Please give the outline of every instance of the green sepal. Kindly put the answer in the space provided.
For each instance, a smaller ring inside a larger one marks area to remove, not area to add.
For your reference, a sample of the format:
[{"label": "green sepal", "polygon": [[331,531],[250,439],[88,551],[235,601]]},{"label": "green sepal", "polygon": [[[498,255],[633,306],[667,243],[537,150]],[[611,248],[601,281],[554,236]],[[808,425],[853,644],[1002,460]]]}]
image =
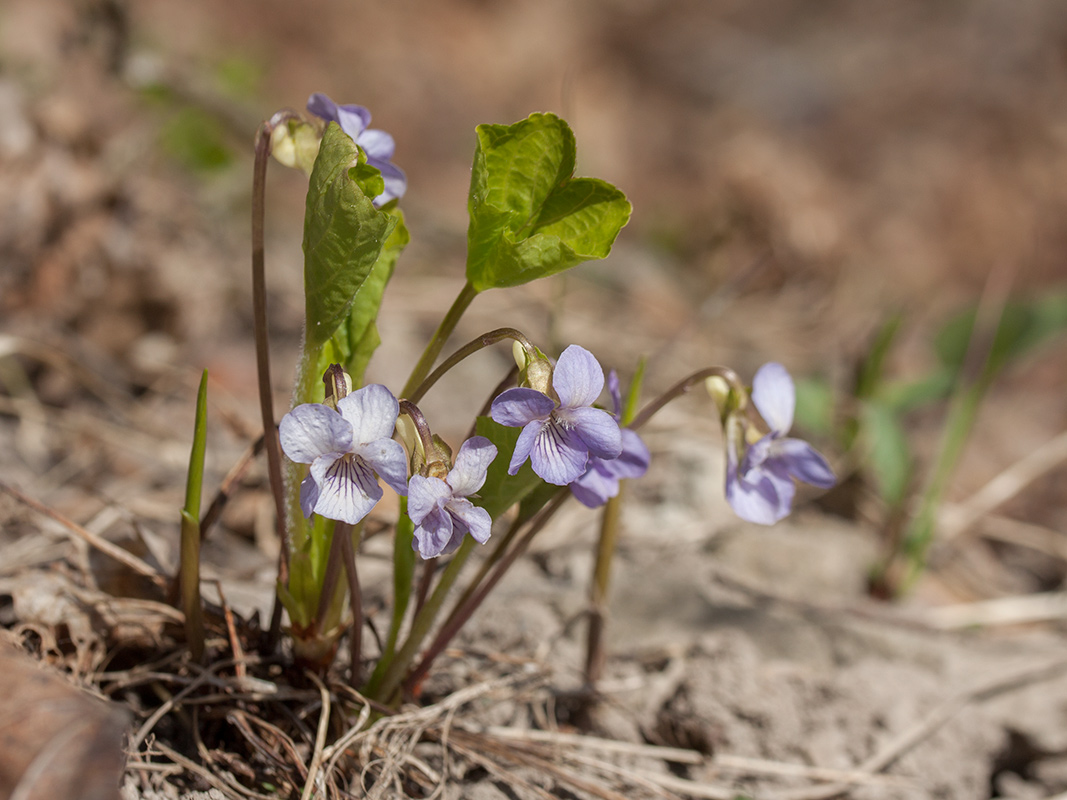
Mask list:
[{"label": "green sepal", "polygon": [[476,422],[476,434],[488,438],[498,449],[498,455],[489,466],[485,482],[472,502],[489,512],[490,516],[495,519],[525,497],[544,481],[533,472],[528,460],[513,477],[507,474],[508,466],[522,428],[518,427],[509,427],[501,425],[490,418],[479,416]]},{"label": "green sepal", "polygon": [[573,177],[576,155],[575,137],[566,122],[555,115],[540,113],[512,125],[482,125],[477,127],[477,139],[468,204],[469,211],[467,280],[476,291],[518,285],[557,273],[588,260],[606,258],[617,235],[628,220],[632,209],[624,193],[603,180]]},{"label": "green sepal", "polygon": [[306,350],[315,352],[329,340],[346,319],[361,288],[373,271],[394,230],[401,220],[399,214],[375,209],[372,199],[382,192],[383,185],[379,171],[366,164],[366,155],[336,123],[330,123],[325,130],[310,179],[306,205],[303,248],[305,259],[304,277],[306,304]]}]

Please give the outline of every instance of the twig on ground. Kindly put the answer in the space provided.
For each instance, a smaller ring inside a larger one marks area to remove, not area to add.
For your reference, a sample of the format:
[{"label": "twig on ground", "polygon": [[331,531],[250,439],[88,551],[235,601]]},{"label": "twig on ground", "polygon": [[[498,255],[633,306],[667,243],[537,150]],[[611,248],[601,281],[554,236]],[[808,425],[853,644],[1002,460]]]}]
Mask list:
[{"label": "twig on ground", "polygon": [[962,503],[947,506],[940,514],[939,527],[943,539],[952,538],[962,533],[981,518],[1014,497],[1036,479],[1049,472],[1067,459],[1067,431],[1064,431],[1003,471]]},{"label": "twig on ground", "polygon": [[236,629],[234,617],[232,610],[228,605],[222,587],[221,582],[216,580],[215,586],[218,593],[226,624],[233,658],[236,677],[242,681],[247,677],[247,668],[245,662],[245,655]]},{"label": "twig on ground", "polygon": [[[555,751],[558,757],[574,759],[574,749],[586,749],[644,757],[691,766],[707,765],[711,769],[757,775],[802,777],[813,781],[832,781],[862,784],[908,784],[905,780],[891,776],[882,776],[859,770],[828,769],[799,764],[723,754],[708,757],[694,750],[611,740],[591,736],[540,730],[529,730],[492,726],[479,731],[492,736],[510,740],[548,743],[556,746],[565,745],[564,749]],[[662,785],[685,794],[702,797],[716,797],[725,790],[721,787],[710,787],[690,781],[681,781]],[[656,783],[669,776],[635,770],[634,774]],[[687,789],[681,788],[687,784],[694,784]],[[727,792],[727,796],[733,797],[735,793]]]},{"label": "twig on ground", "polygon": [[[204,779],[211,786],[230,798],[252,798],[252,800],[275,800],[274,796],[263,795],[248,789],[233,781],[223,779],[224,773],[217,774],[157,741],[153,745],[160,753],[176,764]],[[144,766],[131,764],[131,767]]]},{"label": "twig on ground", "polygon": [[222,513],[226,505],[233,495],[236,486],[262,451],[264,446],[265,439],[261,433],[256,440],[246,450],[223,479],[212,501],[200,519],[200,533],[202,543]]},{"label": "twig on ground", "polygon": [[1067,592],[1059,591],[1007,597],[938,607],[927,612],[927,620],[933,626],[944,630],[1001,625],[1009,625],[1062,619],[1067,618]]},{"label": "twig on ground", "polygon": [[92,533],[63,515],[51,509],[17,489],[0,481],[0,490],[37,512],[57,522],[69,531],[102,553],[121,563],[136,572],[148,578],[161,587],[166,587],[167,581],[158,571],[138,557],[118,546]]},{"label": "twig on ground", "polygon": [[300,800],[310,800],[315,789],[316,782],[319,778],[319,772],[323,761],[326,736],[328,731],[331,708],[331,697],[330,693],[317,675],[310,671],[304,671],[308,678],[312,680],[319,690],[322,702],[314,746],[313,753],[303,791]]}]

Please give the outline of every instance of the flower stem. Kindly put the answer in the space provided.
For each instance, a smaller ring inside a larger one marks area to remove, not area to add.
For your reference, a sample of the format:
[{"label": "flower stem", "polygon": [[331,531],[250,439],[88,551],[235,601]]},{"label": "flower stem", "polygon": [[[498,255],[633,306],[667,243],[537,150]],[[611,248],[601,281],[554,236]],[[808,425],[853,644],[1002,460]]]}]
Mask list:
[{"label": "flower stem", "polygon": [[709,377],[719,377],[726,381],[732,388],[741,393],[745,393],[745,387],[737,373],[726,367],[713,366],[698,371],[683,379],[670,388],[661,396],[644,407],[633,419],[628,427],[634,430],[638,430],[653,416],[671,401],[687,393],[695,386],[703,382]]},{"label": "flower stem", "polygon": [[465,345],[451,355],[405,397],[413,403],[417,403],[426,393],[446,372],[471,355],[486,347],[506,339],[511,339],[519,343],[529,353],[534,353],[535,349],[526,336],[516,329],[506,327],[496,329],[480,336]]},{"label": "flower stem", "polygon": [[597,554],[590,586],[590,611],[587,642],[585,674],[588,687],[595,687],[601,676],[605,658],[603,638],[607,612],[607,601],[610,585],[611,568],[618,538],[622,503],[626,482],[620,480],[619,493],[614,497],[610,498],[603,508]]},{"label": "flower stem", "polygon": [[414,390],[421,384],[432,367],[459,320],[478,292],[468,281],[463,287],[434,334],[412,372],[400,396],[417,402],[418,398],[413,395]]},{"label": "flower stem", "polygon": [[412,547],[414,525],[407,513],[407,497],[400,497],[400,510],[394,536],[393,573],[394,589],[393,609],[391,623],[381,655],[364,691],[365,695],[374,695],[394,659],[400,630],[410,602],[415,565],[415,553]]},{"label": "flower stem", "polygon": [[[268,339],[265,276],[265,195],[267,166],[271,151],[271,135],[275,127],[287,121],[295,113],[287,110],[278,112],[260,126],[255,136],[252,202],[252,278],[255,344],[260,408],[265,440],[270,488],[275,502],[277,531],[280,542],[278,570],[278,584],[285,585],[288,581],[288,566],[289,546],[281,466],[281,456],[273,408]],[[269,631],[264,644],[264,650],[269,653],[276,647],[280,632],[282,605],[276,596]]]},{"label": "flower stem", "polygon": [[350,685],[354,688],[359,686],[361,681],[362,633],[364,622],[361,593],[356,562],[356,544],[353,540],[361,535],[362,524],[342,537],[342,554],[348,584],[353,621],[350,636]]},{"label": "flower stem", "polygon": [[386,674],[374,693],[379,700],[391,704],[394,696],[401,684],[405,672],[414,658],[419,647],[429,631],[449,591],[454,584],[462,568],[472,552],[476,540],[467,535],[446,568],[429,598],[415,617],[407,639],[390,664]]},{"label": "flower stem", "polygon": [[[531,519],[527,530],[512,549],[502,558],[486,581],[461,605],[450,616],[424,654],[421,661],[404,682],[405,689],[410,692],[421,683],[435,660],[476,610],[518,557],[525,552],[533,538],[551,518],[566,499],[571,496],[568,488],[562,486],[551,500]],[[467,537],[465,544],[473,542],[472,537]]]},{"label": "flower stem", "polygon": [[482,561],[477,572],[457,600],[445,621],[444,625],[449,625],[457,612],[475,592],[492,568],[503,556],[528,518],[516,518],[507,531],[499,540],[490,555]]},{"label": "flower stem", "polygon": [[339,603],[335,597],[340,573],[343,567],[342,550],[342,541],[351,531],[351,526],[346,523],[328,520],[326,529],[330,531],[330,549],[327,556],[319,594],[315,628],[320,634],[329,627],[329,617],[337,617],[335,606]]}]

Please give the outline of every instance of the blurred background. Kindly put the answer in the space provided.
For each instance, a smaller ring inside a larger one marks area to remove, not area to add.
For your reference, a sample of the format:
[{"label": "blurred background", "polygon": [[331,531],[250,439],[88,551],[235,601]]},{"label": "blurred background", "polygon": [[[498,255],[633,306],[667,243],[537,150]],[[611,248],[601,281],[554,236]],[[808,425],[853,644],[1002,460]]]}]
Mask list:
[{"label": "blurred background", "polygon": [[[516,293],[488,293],[475,302],[459,338],[508,323],[559,346],[578,340],[627,373],[638,353],[650,355],[650,391],[708,363],[728,362],[746,376],[772,358],[808,379],[804,420],[827,452],[841,453],[848,435],[830,416],[855,418],[856,380],[888,322],[898,326],[878,365],[884,380],[916,384],[939,371],[937,337],[953,316],[984,301],[993,328],[1008,296],[1030,304],[1051,300],[1052,321],[1010,354],[989,387],[947,497],[960,501],[1067,428],[1067,344],[1059,331],[1067,272],[1067,5],[1039,0],[863,3],[786,0],[433,0],[289,0],[4,0],[0,10],[0,334],[25,371],[5,370],[6,394],[40,403],[43,415],[98,402],[120,417],[123,398],[144,398],[138,423],[181,455],[195,378],[207,366],[236,439],[256,428],[247,242],[252,136],[260,121],[282,106],[301,108],[312,91],[371,108],[375,125],[392,133],[410,185],[402,204],[413,236],[382,311],[383,348],[371,369],[373,379],[397,386],[462,283],[468,182],[475,124],[513,122],[534,111],[555,111],[570,122],[578,138],[578,173],[604,178],[627,192],[635,209],[610,258]],[[267,257],[279,403],[283,408],[302,317],[300,236],[305,178],[276,166],[270,171]],[[54,486],[90,472],[145,483],[128,503],[145,511],[157,486],[161,508],[173,509],[171,479],[115,454],[102,470],[96,454],[71,464],[69,434],[30,424],[8,404],[3,471],[47,475]],[[1067,571],[1067,470],[1055,459],[997,510],[1042,538],[1047,573],[1019,585],[1031,589],[1059,585]],[[914,491],[938,444],[949,388],[894,411],[894,430],[906,436],[907,458],[887,468]],[[878,501],[837,497],[835,511],[887,525],[885,486]],[[457,384],[464,408],[481,401],[486,389]],[[843,461],[845,474],[866,456]]]}]

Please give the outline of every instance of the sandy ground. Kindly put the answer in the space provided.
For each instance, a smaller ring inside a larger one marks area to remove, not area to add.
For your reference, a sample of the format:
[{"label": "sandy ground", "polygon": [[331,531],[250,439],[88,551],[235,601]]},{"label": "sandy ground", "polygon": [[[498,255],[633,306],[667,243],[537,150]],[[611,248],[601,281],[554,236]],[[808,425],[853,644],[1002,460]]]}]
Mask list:
[{"label": "sandy ground", "polygon": [[[275,108],[300,105],[312,90],[371,107],[377,124],[393,133],[411,186],[403,205],[414,238],[387,296],[372,379],[398,387],[462,281],[472,130],[480,122],[512,122],[535,110],[557,111],[574,124],[581,173],[606,178],[625,190],[636,208],[611,257],[544,284],[479,297],[457,331],[457,342],[507,323],[556,348],[578,341],[624,372],[647,353],[649,394],[704,364],[728,363],[746,376],[770,358],[843,389],[879,324],[896,310],[905,313],[904,339],[889,363],[894,376],[914,376],[931,365],[930,335],[949,314],[1000,284],[1025,297],[1064,287],[1067,201],[1067,9],[1049,2],[860,5],[789,2],[353,2],[7,0],[0,20],[0,478],[95,533],[172,567],[196,381],[209,368],[212,400],[208,483],[219,481],[257,433],[247,241],[252,131]],[[590,720],[575,711],[596,515],[569,508],[507,579],[427,687],[427,703],[444,703],[425,740],[403,739],[457,797],[622,796],[934,798],[1048,798],[1067,791],[1067,698],[1062,589],[1067,570],[1067,469],[1055,458],[967,530],[936,545],[933,568],[905,602],[889,605],[867,597],[866,574],[883,547],[884,512],[862,484],[847,504],[804,504],[791,519],[770,531],[739,523],[722,501],[722,451],[710,404],[688,398],[658,417],[647,433],[655,466],[632,490],[613,586],[605,700]],[[84,687],[118,652],[85,606],[103,602],[126,624],[137,614],[100,597],[137,597],[141,589],[37,512],[0,496],[0,619],[16,641]],[[954,508],[1067,428],[1067,345],[1061,337],[1009,368],[991,391],[948,495]],[[253,467],[204,553],[205,571],[243,618],[269,609],[276,547],[262,467]],[[304,178],[272,167],[267,245],[277,405],[285,408],[302,321],[300,233]],[[426,401],[446,434],[457,438],[498,378],[502,353],[466,368]],[[449,696],[497,680],[448,718],[468,736],[498,737],[492,766],[477,761],[463,740],[439,744]],[[127,795],[153,797],[212,787],[201,775],[128,772]],[[368,542],[363,562],[368,608],[389,600],[385,537]],[[908,419],[916,451],[927,457],[939,433],[943,408]],[[403,792],[427,797],[434,781],[408,779]],[[190,152],[191,130],[210,138],[217,150]],[[1023,612],[1024,623],[999,624],[1003,607]],[[71,581],[97,594],[69,603]],[[152,710],[133,707],[137,726]]]}]

